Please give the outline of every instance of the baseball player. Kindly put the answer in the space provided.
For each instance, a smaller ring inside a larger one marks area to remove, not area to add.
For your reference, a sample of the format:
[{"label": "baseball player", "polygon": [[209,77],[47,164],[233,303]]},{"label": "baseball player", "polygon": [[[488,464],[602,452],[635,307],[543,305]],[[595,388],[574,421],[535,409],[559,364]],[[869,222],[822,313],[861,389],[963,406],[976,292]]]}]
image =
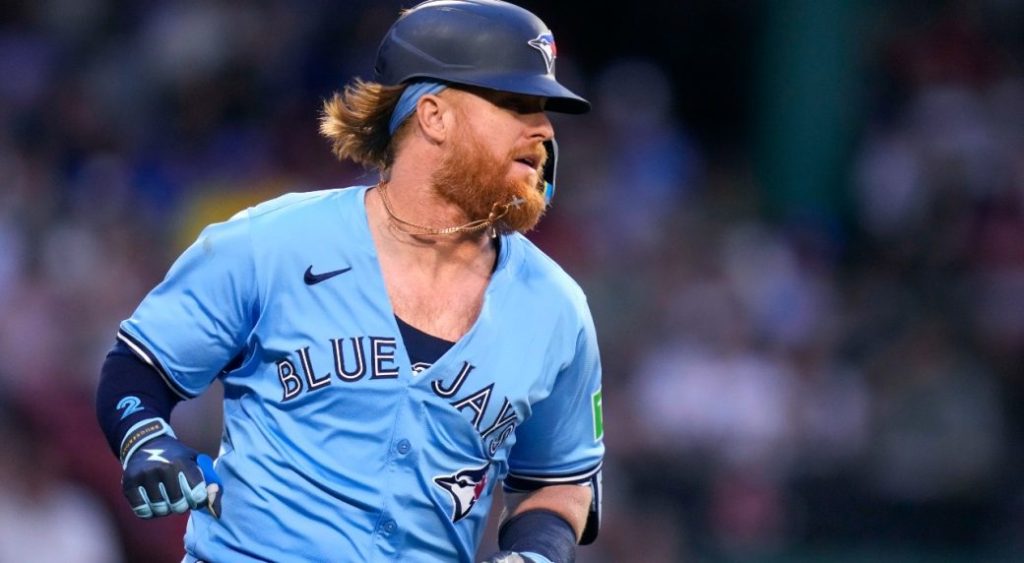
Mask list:
[{"label": "baseball player", "polygon": [[[207,227],[119,329],[116,344],[104,363],[97,401],[99,421],[123,467],[123,491],[139,518],[189,512],[184,561],[401,561],[406,562],[473,561],[498,482],[507,494],[494,562],[573,562],[576,544],[593,542],[599,526],[602,457],[601,371],[593,324],[584,295],[569,276],[522,235],[538,222],[554,190],[554,131],[545,111],[584,113],[590,105],[554,79],[555,40],[543,22],[527,10],[496,0],[429,0],[400,15],[379,45],[374,82],[356,80],[326,103],[321,126],[336,154],[380,171],[377,185],[284,195]],[[224,385],[224,429],[218,457],[214,462],[178,440],[167,421],[175,404],[203,393],[216,378]]]}]

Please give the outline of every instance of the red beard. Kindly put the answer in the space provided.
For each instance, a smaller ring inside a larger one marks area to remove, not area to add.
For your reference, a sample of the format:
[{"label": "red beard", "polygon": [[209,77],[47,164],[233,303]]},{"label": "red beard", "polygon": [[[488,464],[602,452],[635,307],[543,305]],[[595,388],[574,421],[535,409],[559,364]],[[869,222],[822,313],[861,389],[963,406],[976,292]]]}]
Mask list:
[{"label": "red beard", "polygon": [[511,152],[502,159],[491,156],[474,137],[464,133],[456,138],[451,151],[446,154],[439,169],[432,176],[432,189],[445,200],[458,206],[464,211],[469,221],[484,220],[493,212],[500,215],[507,204],[518,199],[518,205],[508,205],[506,213],[494,223],[495,229],[501,233],[516,232],[525,233],[534,228],[545,211],[544,180],[541,171],[547,154],[540,142],[531,150],[533,155],[539,159],[537,181],[534,185],[527,180],[514,181],[507,178],[509,169],[515,161],[515,155]]}]

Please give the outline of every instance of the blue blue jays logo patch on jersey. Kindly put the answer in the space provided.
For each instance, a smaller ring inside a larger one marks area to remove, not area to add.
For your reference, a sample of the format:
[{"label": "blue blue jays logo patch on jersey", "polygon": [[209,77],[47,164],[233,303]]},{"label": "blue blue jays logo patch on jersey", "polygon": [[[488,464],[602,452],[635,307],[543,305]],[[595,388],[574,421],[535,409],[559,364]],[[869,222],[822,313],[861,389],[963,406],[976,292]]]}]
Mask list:
[{"label": "blue blue jays logo patch on jersey", "polygon": [[548,75],[553,73],[554,63],[557,54],[556,45],[552,34],[550,32],[542,34],[528,42],[530,46],[540,51],[544,58]]},{"label": "blue blue jays logo patch on jersey", "polygon": [[457,522],[467,516],[486,489],[491,462],[489,462],[482,467],[462,469],[451,475],[434,477],[434,482],[450,494],[453,500],[454,506],[452,514],[452,523]]}]

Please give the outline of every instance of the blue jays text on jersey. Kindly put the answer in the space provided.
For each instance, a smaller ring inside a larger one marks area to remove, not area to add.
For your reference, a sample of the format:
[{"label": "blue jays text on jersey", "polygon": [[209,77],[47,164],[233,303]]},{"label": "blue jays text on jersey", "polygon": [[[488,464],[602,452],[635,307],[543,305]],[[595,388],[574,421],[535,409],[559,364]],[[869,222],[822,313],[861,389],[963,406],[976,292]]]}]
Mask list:
[{"label": "blue jays text on jersey", "polygon": [[558,266],[520,234],[503,235],[498,260],[475,325],[431,366],[411,365],[387,294],[365,212],[366,186],[283,196],[243,212],[227,222],[211,225],[175,263],[166,277],[121,325],[119,338],[161,373],[169,385],[185,398],[201,394],[217,377],[223,382],[225,426],[216,467],[223,480],[222,519],[193,511],[186,534],[187,556],[204,560],[343,561],[472,561],[485,525],[495,484],[505,479],[534,484],[583,483],[599,471],[604,449],[599,430],[600,364],[592,319],[581,289]]},{"label": "blue jays text on jersey", "polygon": [[[399,374],[398,365],[395,361],[396,339],[392,337],[356,337],[331,339],[333,372],[319,373],[313,363],[308,346],[295,351],[298,361],[287,358],[276,361],[278,377],[282,386],[282,402],[294,399],[304,392],[316,391],[332,384],[335,380],[344,383],[354,383],[367,377],[372,380],[396,378]],[[464,361],[453,380],[449,384],[438,378],[431,382],[431,390],[442,399],[454,399],[451,404],[458,411],[468,411],[471,424],[480,432],[481,438],[489,440],[487,448],[488,454],[493,456],[500,445],[515,429],[517,414],[508,397],[503,397],[499,409],[488,426],[481,428],[481,423],[488,411],[492,401],[493,381],[462,397],[457,397],[476,366]],[[417,375],[422,370],[412,369]]]}]

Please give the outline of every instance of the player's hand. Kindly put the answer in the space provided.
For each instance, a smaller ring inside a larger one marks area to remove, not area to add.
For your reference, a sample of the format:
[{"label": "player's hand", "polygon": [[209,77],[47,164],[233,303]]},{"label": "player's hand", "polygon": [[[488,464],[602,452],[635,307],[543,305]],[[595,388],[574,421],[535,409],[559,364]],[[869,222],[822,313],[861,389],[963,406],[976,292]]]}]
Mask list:
[{"label": "player's hand", "polygon": [[[220,514],[220,481],[208,457],[185,445],[176,438],[168,425],[159,419],[152,419],[137,433],[130,432],[125,442],[132,444],[122,462],[124,470],[122,481],[123,491],[136,515],[145,519],[177,513],[184,513],[190,509],[206,508],[217,518]],[[142,435],[140,439],[131,439]]]},{"label": "player's hand", "polygon": [[509,551],[501,551],[491,556],[480,563],[554,563],[542,555],[532,553],[525,553]]}]

